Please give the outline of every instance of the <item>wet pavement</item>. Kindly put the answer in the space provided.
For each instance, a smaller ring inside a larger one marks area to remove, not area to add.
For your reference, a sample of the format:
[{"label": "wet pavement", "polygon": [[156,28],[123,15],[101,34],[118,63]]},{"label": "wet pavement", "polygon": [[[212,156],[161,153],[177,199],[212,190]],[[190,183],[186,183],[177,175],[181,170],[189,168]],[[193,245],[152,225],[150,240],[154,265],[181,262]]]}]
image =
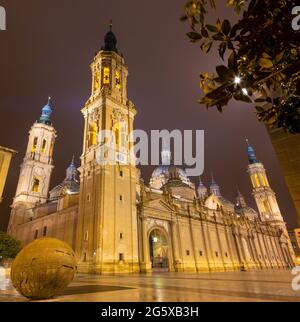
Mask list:
[{"label": "wet pavement", "polygon": [[[268,270],[270,271],[247,272],[205,273],[198,274],[192,273],[159,273],[147,275],[106,275],[102,276],[88,275],[78,275],[72,284],[55,298],[47,301],[51,302],[166,302],[209,302],[213,301],[222,302],[231,302],[235,301],[242,302],[270,301],[291,302],[300,302],[300,291],[294,291],[292,288],[292,281],[294,277],[290,271],[282,271]],[[0,284],[0,302],[18,302],[27,300],[18,294],[11,284],[9,278]]]}]

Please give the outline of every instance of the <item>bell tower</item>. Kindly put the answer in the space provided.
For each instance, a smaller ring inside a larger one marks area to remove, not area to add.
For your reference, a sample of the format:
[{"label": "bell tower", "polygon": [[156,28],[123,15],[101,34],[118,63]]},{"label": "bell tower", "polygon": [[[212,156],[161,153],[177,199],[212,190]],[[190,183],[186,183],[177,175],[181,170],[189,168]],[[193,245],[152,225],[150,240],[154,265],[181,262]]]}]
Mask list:
[{"label": "bell tower", "polygon": [[271,189],[264,166],[261,162],[257,160],[253,147],[250,145],[247,139],[248,148],[247,149],[249,164],[248,168],[248,172],[250,176],[253,188],[253,195],[255,199],[259,212],[262,221],[268,222],[273,221],[277,221],[284,222],[283,217],[282,217],[274,191]]},{"label": "bell tower", "polygon": [[51,120],[52,110],[49,97],[48,103],[43,107],[41,117],[33,125],[30,130],[26,153],[21,167],[20,174],[15,197],[13,201],[9,229],[11,230],[12,226],[26,222],[31,219],[31,208],[40,203],[47,203],[51,175],[54,167],[53,164],[53,151],[55,140],[57,136]]},{"label": "bell tower", "polygon": [[[135,272],[139,271],[136,199],[137,171],[135,164],[134,156],[132,152],[133,144],[129,139],[133,126],[136,110],[134,105],[127,97],[127,85],[128,69],[125,63],[123,56],[119,54],[117,47],[117,39],[112,30],[112,23],[109,31],[105,36],[104,45],[99,53],[94,58],[91,64],[92,82],[91,96],[82,110],[85,124],[82,160],[80,169],[80,201],[76,251],[79,261],[79,271],[92,273]],[[115,162],[105,162],[105,158],[110,155]],[[101,137],[100,133],[108,133],[110,137]],[[107,140],[111,140],[112,144],[108,146]]]}]

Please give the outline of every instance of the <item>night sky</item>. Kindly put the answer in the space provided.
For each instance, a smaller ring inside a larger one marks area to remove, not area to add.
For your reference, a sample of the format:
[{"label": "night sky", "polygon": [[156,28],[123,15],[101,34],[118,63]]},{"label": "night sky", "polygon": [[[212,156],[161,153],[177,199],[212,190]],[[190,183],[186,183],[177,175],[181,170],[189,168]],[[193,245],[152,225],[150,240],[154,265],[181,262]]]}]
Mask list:
[{"label": "night sky", "polygon": [[[199,87],[199,72],[204,71],[213,71],[215,65],[221,63],[215,52],[207,55],[202,54],[198,46],[190,44],[185,34],[189,29],[187,25],[179,21],[185,0],[154,0],[150,1],[132,0],[87,0],[25,0],[0,0],[0,4],[7,9],[7,31],[0,31],[0,145],[15,149],[20,152],[13,160],[4,194],[5,199],[0,208],[0,229],[6,229],[9,215],[9,207],[16,189],[20,165],[24,156],[30,127],[40,117],[41,109],[46,103],[48,95],[52,96],[53,122],[58,134],[54,154],[55,168],[51,183],[51,187],[61,182],[74,152],[78,166],[82,150],[83,118],[80,111],[90,94],[91,86],[91,76],[89,67],[95,52],[100,50],[110,19],[113,19],[113,30],[117,37],[119,51],[123,53],[130,72],[129,85],[129,98],[136,104],[138,111],[135,127],[146,131],[157,129],[205,130],[205,173],[203,178],[206,184],[210,184],[210,173],[213,172],[224,196],[234,202],[237,184],[250,206],[255,207],[255,203],[251,195],[250,179],[247,174],[247,159],[245,138],[248,138],[256,150],[257,156],[264,164],[268,172],[270,183],[278,197],[280,207],[289,227],[296,227],[296,214],[266,130],[263,124],[259,123],[251,105],[233,102],[222,115],[213,109],[207,111],[205,107],[197,104],[197,100],[201,95]],[[142,168],[143,176],[147,183],[153,167]],[[222,10],[222,15],[231,17],[227,10]]]}]

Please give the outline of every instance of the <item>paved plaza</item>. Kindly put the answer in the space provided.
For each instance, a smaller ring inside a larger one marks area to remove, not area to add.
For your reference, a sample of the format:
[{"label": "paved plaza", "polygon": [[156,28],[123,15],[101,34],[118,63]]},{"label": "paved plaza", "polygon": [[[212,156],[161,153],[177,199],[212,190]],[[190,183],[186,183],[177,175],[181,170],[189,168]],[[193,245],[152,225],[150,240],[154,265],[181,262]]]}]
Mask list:
[{"label": "paved plaza", "polygon": [[[241,302],[270,301],[293,302],[300,302],[300,292],[293,291],[292,286],[292,281],[293,277],[290,271],[271,271],[247,272],[205,273],[198,274],[192,273],[160,273],[148,275],[124,275],[112,276],[78,275],[72,284],[55,298],[48,301],[67,302],[163,302],[167,301],[174,302],[205,302],[209,301],[228,302],[237,301]],[[1,287],[6,289],[0,291],[0,302],[18,302],[27,300],[18,294],[11,284],[9,278]]]}]

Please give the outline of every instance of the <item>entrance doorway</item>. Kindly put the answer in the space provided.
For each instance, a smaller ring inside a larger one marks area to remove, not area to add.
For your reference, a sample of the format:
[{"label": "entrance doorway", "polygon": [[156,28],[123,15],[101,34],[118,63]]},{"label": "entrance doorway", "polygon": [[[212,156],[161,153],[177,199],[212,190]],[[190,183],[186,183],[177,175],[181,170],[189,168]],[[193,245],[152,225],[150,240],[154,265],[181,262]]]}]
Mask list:
[{"label": "entrance doorway", "polygon": [[162,230],[158,229],[156,229],[151,232],[149,239],[150,248],[150,255],[152,266],[153,271],[169,271],[169,247],[167,238],[165,234]]}]

